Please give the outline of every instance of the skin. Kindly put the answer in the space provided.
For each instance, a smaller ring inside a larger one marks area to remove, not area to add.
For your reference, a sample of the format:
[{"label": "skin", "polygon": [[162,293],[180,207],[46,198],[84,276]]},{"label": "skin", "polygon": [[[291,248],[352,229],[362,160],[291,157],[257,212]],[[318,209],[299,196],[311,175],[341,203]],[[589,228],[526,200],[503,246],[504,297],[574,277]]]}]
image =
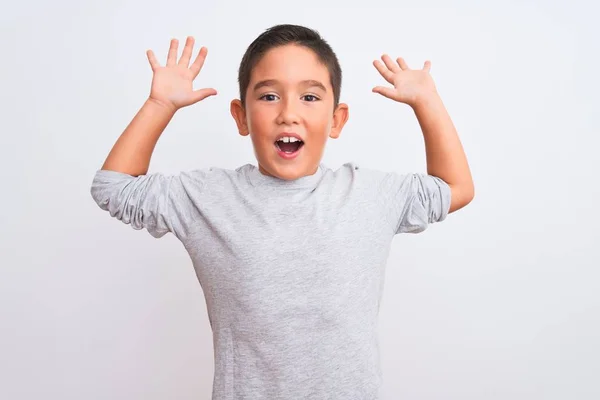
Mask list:
[{"label": "skin", "polygon": [[450,213],[459,210],[471,202],[474,197],[474,185],[467,159],[457,132],[430,74],[431,62],[426,60],[422,69],[411,69],[402,57],[397,58],[395,63],[387,54],[383,54],[381,60],[375,60],[373,64],[385,80],[394,87],[387,87],[377,86],[373,88],[374,92],[397,102],[409,105],[413,110],[423,133],[426,151],[427,167],[427,174],[441,178],[451,187],[451,198]]},{"label": "skin", "polygon": [[[252,70],[250,82],[246,92],[246,105],[237,99],[231,101],[230,110],[241,136],[250,136],[261,174],[291,180],[316,173],[322,158],[328,138],[338,139],[349,115],[348,104],[340,103],[334,110],[334,96],[327,67],[321,63],[313,51],[305,47],[297,45],[287,45],[270,49]],[[287,160],[279,156],[274,145],[277,135],[283,132],[294,132],[302,137],[304,144],[296,158]],[[264,81],[268,82],[255,89],[256,84]]]},{"label": "skin", "polygon": [[[251,136],[261,173],[287,180],[295,179],[316,173],[328,138],[338,138],[348,118],[348,107],[345,103],[335,107],[328,71],[311,50],[297,45],[289,45],[273,49],[265,55],[252,72],[245,106],[238,100],[231,101],[231,112],[242,136]],[[386,54],[374,62],[374,66],[392,87],[376,86],[372,91],[393,100],[411,106],[423,132],[425,142],[428,174],[442,179],[450,186],[452,194],[450,212],[458,210],[470,203],[474,197],[474,185],[467,159],[456,130],[430,75],[431,61],[426,61],[423,69],[411,69],[402,57],[393,60]],[[201,70],[208,51],[203,46],[191,65],[194,42],[193,37],[188,37],[181,58],[177,61],[178,40],[172,38],[166,65],[161,65],[151,49],[147,54],[153,74],[150,96],[119,138],[106,159],[102,169],[116,171],[136,176],[146,174],[154,148],[160,136],[177,111],[218,93],[214,88],[193,89],[193,82]],[[276,153],[274,143],[276,135],[285,131],[298,133],[306,142],[300,153],[294,160],[285,160]],[[277,81],[256,89],[254,85],[266,79]],[[324,86],[302,83],[306,80],[318,81]]]}]

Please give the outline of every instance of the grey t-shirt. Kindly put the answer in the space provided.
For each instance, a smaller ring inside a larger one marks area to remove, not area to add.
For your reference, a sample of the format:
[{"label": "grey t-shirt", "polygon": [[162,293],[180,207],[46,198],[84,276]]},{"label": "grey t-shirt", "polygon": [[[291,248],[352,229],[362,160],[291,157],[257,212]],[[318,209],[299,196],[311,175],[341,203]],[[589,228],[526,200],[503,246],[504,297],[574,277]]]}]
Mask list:
[{"label": "grey t-shirt", "polygon": [[450,206],[450,187],[439,178],[425,174],[385,172],[363,168],[354,163],[346,163],[335,171],[321,164],[315,174],[290,181],[264,175],[251,163],[232,170],[213,167],[168,176],[156,173],[136,177],[113,171],[97,170],[90,192],[101,209],[135,229],[145,229],[156,238],[171,232],[182,242],[190,256],[205,297],[214,340],[215,367],[213,400],[306,399],[372,400],[381,398],[382,381],[378,340],[378,315],[386,263],[394,234],[422,232],[430,223],[445,220]]}]

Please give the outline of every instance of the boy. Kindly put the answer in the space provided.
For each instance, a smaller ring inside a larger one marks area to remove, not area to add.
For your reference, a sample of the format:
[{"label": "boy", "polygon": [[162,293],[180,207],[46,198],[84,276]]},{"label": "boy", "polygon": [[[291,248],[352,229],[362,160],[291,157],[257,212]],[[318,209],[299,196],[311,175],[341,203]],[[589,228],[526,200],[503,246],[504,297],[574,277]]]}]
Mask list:
[{"label": "boy", "polygon": [[247,164],[234,170],[206,168],[170,176],[147,173],[152,151],[159,137],[176,111],[217,93],[214,89],[192,90],[192,82],[200,71],[208,51],[203,47],[189,68],[194,40],[189,36],[181,57],[177,64],[177,40],[172,40],[165,68],[159,65],[150,49],[147,54],[154,74],[150,96],[114,146],[92,183],[91,194],[100,207],[137,230],[144,228],[157,239],[171,231],[189,252],[206,300],[214,340],[215,364],[212,399],[380,399],[381,395],[377,319],[386,261],[394,234],[422,232],[428,224],[444,220],[448,213],[462,208],[472,200],[474,191],[469,168],[455,129],[437,93],[426,62],[423,70],[411,70],[400,57],[395,64],[386,54],[373,65],[394,88],[375,87],[372,91],[413,107],[425,137],[428,174],[401,174],[373,171],[349,162],[334,172],[320,162],[327,138],[338,138],[348,117],[348,105],[340,103],[341,69],[332,48],[314,31],[298,25],[279,25],[266,30],[247,49],[239,69],[240,99],[231,101],[231,111],[241,135],[251,137],[259,167]]}]

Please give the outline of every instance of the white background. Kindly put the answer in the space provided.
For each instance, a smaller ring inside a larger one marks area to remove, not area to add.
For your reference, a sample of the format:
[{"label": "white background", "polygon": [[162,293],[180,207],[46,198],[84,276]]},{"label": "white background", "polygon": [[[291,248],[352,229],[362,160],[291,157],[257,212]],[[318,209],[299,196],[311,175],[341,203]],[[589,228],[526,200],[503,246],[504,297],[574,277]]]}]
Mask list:
[{"label": "white background", "polygon": [[171,234],[159,240],[115,220],[96,206],[89,193],[91,181],[113,144],[147,98],[152,74],[144,51],[151,48],[164,65],[170,39],[191,35],[210,52],[195,87],[215,87],[220,94],[179,112],[159,141],[150,170],[168,173],[208,166],[232,168],[255,161],[250,139],[239,136],[229,112],[229,101],[237,96],[237,68],[247,46],[263,30],[277,23],[298,23],[317,29],[335,49],[343,69],[342,101],[350,105],[350,118],[339,140],[329,141],[323,162],[334,170],[349,160],[380,170],[425,171],[425,153],[419,125],[411,108],[370,92],[372,87],[385,83],[371,63],[384,52],[405,58],[411,68],[421,68],[426,59],[432,60],[432,75],[459,132],[473,172],[477,196],[471,204],[421,234],[396,236],[390,256],[380,320],[385,391],[388,399],[431,399],[590,400],[600,398],[600,290],[598,149],[599,33],[593,2],[503,1],[487,6],[475,1],[362,3],[340,2],[234,2],[129,0],[88,2],[35,0],[2,4],[1,34],[0,261],[0,398],[8,400],[59,399],[210,399],[213,373],[212,342],[203,295],[185,250]]}]

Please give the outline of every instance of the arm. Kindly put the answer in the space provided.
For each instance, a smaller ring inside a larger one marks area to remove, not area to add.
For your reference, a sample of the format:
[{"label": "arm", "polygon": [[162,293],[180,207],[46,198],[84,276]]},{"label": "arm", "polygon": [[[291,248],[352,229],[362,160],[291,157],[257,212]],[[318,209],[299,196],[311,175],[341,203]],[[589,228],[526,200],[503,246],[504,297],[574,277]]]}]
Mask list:
[{"label": "arm", "polygon": [[142,107],[118,139],[106,159],[101,169],[119,172],[134,176],[145,175],[148,170],[152,154],[156,144],[160,136],[176,112],[173,109],[161,104],[153,99],[149,98]]},{"label": "arm", "polygon": [[177,40],[172,39],[166,66],[159,66],[151,49],[147,53],[153,72],[153,78],[150,96],[118,139],[107,157],[101,170],[96,172],[91,188],[91,195],[101,209],[109,211],[110,215],[138,229],[146,228],[153,236],[160,237],[169,232],[173,232],[180,237],[186,234],[190,210],[193,209],[191,197],[200,198],[200,191],[204,185],[205,173],[181,174],[174,176],[165,176],[159,173],[147,175],[151,156],[159,138],[178,109],[191,105],[217,93],[214,89],[202,89],[193,91],[192,84],[203,64],[207,51],[203,46],[194,63],[188,68],[194,41],[192,37],[188,37],[181,59],[177,62]]},{"label": "arm", "polygon": [[152,153],[160,136],[178,109],[194,104],[209,96],[217,94],[215,89],[207,89],[193,90],[193,81],[200,72],[207,54],[207,49],[202,46],[194,63],[189,67],[194,41],[193,37],[188,37],[180,61],[177,63],[178,42],[175,38],[171,40],[166,66],[160,66],[151,49],[146,52],[153,72],[153,78],[150,96],[117,141],[106,159],[102,169],[125,173],[134,176],[142,175],[147,173]]},{"label": "arm", "polygon": [[433,93],[424,97],[413,107],[417,119],[421,127],[424,137],[426,152],[428,174],[439,177],[450,186],[452,194],[449,212],[453,212],[469,204],[474,197],[474,186],[469,166],[458,135],[450,117],[438,93]]},{"label": "arm", "polygon": [[402,57],[398,57],[395,64],[389,56],[384,54],[382,58],[383,64],[378,60],[374,61],[374,65],[380,73],[394,88],[376,86],[373,91],[398,102],[407,104],[413,108],[424,135],[427,161],[427,171],[429,175],[440,178],[451,188],[451,200],[449,212],[453,212],[467,205],[474,198],[474,186],[466,157],[454,126],[437,91],[430,73],[431,61],[426,61],[423,69],[411,70]]}]

